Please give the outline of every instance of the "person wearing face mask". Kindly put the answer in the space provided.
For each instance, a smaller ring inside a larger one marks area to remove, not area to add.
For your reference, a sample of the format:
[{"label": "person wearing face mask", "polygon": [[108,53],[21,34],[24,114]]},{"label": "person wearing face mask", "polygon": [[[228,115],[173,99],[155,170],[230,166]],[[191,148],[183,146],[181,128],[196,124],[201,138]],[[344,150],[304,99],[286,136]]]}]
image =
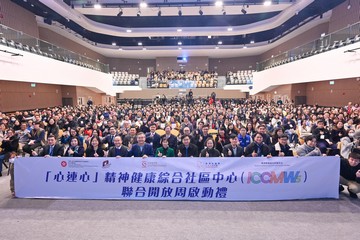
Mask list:
[{"label": "person wearing face mask", "polygon": [[351,129],[347,131],[349,132],[348,133],[347,136],[344,137],[340,139],[341,144],[340,145],[340,155],[345,158],[348,158],[349,154],[350,154],[351,150],[356,149],[360,149],[360,130],[353,131],[355,130]]}]

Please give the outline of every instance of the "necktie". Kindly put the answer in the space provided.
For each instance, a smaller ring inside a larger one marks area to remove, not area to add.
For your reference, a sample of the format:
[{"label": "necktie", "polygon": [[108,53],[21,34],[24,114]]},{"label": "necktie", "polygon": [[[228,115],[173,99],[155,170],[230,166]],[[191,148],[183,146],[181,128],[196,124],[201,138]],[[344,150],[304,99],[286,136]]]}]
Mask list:
[{"label": "necktie", "polygon": [[50,146],[49,153],[50,156],[52,156],[53,152],[53,146]]},{"label": "necktie", "polygon": [[186,149],[185,153],[185,157],[188,157],[188,148],[186,146],[185,150]]}]

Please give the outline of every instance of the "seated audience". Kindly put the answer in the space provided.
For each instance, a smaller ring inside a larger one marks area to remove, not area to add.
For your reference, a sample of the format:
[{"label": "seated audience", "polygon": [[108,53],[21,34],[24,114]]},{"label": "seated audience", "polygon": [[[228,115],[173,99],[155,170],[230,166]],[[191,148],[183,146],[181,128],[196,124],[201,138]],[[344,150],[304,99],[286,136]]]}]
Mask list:
[{"label": "seated audience", "polygon": [[77,137],[73,136],[72,136],[70,141],[70,145],[67,149],[64,155],[64,156],[69,157],[83,157],[84,155],[84,148]]},{"label": "seated audience", "polygon": [[358,198],[357,193],[359,193],[360,191],[360,150],[356,149],[350,153],[348,159],[343,158],[341,159],[340,172],[340,185],[339,190],[342,191],[344,190],[343,185],[347,186],[350,197],[354,198]]},{"label": "seated audience", "polygon": [[164,135],[161,140],[161,146],[163,146],[156,149],[155,157],[175,157],[175,153],[173,148],[169,147],[168,137],[167,139]]}]

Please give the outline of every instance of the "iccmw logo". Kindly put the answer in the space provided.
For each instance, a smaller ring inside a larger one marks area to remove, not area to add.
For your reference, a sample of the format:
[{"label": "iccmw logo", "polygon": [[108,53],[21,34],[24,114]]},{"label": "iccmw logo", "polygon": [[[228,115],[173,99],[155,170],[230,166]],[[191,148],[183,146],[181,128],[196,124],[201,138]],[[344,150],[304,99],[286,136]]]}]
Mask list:
[{"label": "iccmw logo", "polygon": [[[302,177],[300,173],[300,171],[283,171],[279,173],[273,171],[269,172],[248,172],[246,177],[241,179],[246,181],[247,184],[261,184],[259,183],[268,184],[273,184],[292,183],[298,183],[302,182]],[[304,183],[306,180],[306,171],[305,174],[305,179]]]}]

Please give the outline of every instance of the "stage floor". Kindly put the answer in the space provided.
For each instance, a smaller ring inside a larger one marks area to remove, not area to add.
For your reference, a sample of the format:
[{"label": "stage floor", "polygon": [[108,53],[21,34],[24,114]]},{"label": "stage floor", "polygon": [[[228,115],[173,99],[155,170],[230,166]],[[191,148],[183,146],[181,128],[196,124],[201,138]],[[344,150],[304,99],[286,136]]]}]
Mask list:
[{"label": "stage floor", "polygon": [[1,229],[0,240],[25,240],[90,239],[155,239],[159,240],[182,239],[227,239],[259,239],[263,240],[270,239],[315,239],[320,240],[339,239],[356,239],[360,236],[358,231],[360,224],[360,199],[349,199],[346,191],[340,194],[340,200],[277,201],[265,202],[230,202],[148,201],[112,201],[90,200],[54,200],[32,199],[12,199],[9,189],[9,176],[2,176],[0,180],[0,221]]}]

